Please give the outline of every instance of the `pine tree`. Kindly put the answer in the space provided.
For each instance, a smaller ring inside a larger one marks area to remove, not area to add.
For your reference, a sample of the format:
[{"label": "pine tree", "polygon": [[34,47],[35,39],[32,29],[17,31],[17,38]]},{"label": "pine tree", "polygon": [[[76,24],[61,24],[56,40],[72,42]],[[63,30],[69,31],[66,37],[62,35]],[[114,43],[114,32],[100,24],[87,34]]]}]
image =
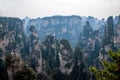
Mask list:
[{"label": "pine tree", "polygon": [[90,69],[94,74],[95,75],[97,80],[120,80],[120,51],[117,52],[109,51],[109,54],[111,61],[107,62],[109,61],[102,61],[102,63],[104,67],[104,69],[103,70],[99,70],[94,67],[90,67]]}]

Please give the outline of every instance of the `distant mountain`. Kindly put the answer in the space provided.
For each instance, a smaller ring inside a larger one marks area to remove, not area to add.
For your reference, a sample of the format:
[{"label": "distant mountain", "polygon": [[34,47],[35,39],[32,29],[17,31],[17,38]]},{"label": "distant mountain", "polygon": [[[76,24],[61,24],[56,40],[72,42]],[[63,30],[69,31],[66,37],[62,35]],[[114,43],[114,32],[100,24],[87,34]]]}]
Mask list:
[{"label": "distant mountain", "polygon": [[76,45],[78,41],[79,34],[82,32],[83,28],[84,24],[85,26],[86,21],[89,21],[91,26],[94,29],[92,30],[96,30],[99,29],[103,24],[104,26],[105,21],[104,20],[100,20],[96,18],[90,16],[88,17],[77,16],[73,15],[75,16],[54,16],[41,18],[33,19],[29,19],[27,16],[24,20],[24,30],[27,35],[29,34],[29,28],[31,25],[35,26],[35,27],[37,31],[41,41],[45,40],[45,38],[47,35],[51,35],[55,37],[55,38],[59,40],[65,38],[63,39],[67,39],[70,43],[72,46],[72,47]]}]

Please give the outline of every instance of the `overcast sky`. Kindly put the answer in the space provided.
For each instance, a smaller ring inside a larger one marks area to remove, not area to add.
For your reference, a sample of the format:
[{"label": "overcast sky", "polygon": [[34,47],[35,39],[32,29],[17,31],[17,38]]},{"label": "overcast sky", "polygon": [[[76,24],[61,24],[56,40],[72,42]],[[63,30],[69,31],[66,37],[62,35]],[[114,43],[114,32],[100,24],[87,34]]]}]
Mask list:
[{"label": "overcast sky", "polygon": [[120,0],[0,0],[0,16],[5,16],[14,17],[25,18],[23,17],[27,16],[31,18],[34,18],[47,16],[60,15],[65,15],[63,16],[70,15],[74,15],[89,16],[93,16],[99,18],[103,18],[103,17],[105,18],[112,15],[112,16],[119,15],[120,13]]}]

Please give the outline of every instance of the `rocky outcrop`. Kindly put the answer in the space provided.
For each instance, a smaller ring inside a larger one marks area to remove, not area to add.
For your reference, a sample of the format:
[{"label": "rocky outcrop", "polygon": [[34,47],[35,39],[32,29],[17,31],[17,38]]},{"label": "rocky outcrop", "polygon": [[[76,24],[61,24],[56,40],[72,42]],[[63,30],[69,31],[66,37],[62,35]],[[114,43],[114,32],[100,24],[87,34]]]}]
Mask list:
[{"label": "rocky outcrop", "polygon": [[24,47],[24,41],[25,39],[23,29],[23,25],[22,20],[21,20],[17,18],[12,18],[0,17],[0,44],[1,56],[5,54],[3,53],[9,53],[13,51],[14,52],[18,54],[20,54],[22,48],[23,50]]},{"label": "rocky outcrop", "polygon": [[58,46],[58,40],[55,39],[54,36],[47,36],[44,42],[42,42],[42,47],[41,48],[42,52],[42,56],[45,62],[44,63],[44,71],[45,71],[50,74],[51,74],[54,69],[59,68],[59,62],[58,49],[59,51]]},{"label": "rocky outcrop", "polygon": [[75,49],[74,54],[74,64],[73,69],[69,76],[70,76],[71,80],[89,80],[90,79],[89,74],[89,72],[86,64],[85,57],[82,52],[79,46],[78,45]]},{"label": "rocky outcrop", "polygon": [[62,39],[59,44],[59,47],[60,49],[58,53],[59,56],[60,66],[59,68],[62,73],[70,74],[73,68],[74,65],[73,62],[74,64],[73,59],[74,59],[72,50],[68,41],[64,39]]},{"label": "rocky outcrop", "polygon": [[42,70],[42,61],[43,63],[42,59],[42,55],[40,46],[40,42],[39,37],[36,30],[34,26],[30,26],[30,29],[29,29],[31,33],[28,39],[28,43],[29,55],[27,56],[29,56],[28,60],[30,61],[29,64],[34,68],[32,69],[36,70],[36,72],[40,73]]}]

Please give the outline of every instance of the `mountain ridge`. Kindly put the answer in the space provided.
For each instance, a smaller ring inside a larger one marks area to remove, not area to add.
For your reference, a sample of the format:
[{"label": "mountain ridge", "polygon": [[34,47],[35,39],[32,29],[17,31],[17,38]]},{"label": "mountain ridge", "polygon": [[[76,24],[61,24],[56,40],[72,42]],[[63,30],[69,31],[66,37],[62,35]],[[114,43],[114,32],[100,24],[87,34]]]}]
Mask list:
[{"label": "mountain ridge", "polygon": [[[78,41],[76,40],[78,40],[77,37],[79,37],[80,32],[82,31],[83,27],[84,26],[86,21],[89,21],[91,26],[94,29],[92,30],[96,30],[100,28],[100,26],[104,25],[105,22],[103,18],[103,20],[100,20],[96,18],[90,16],[88,17],[83,17],[75,15],[71,16],[56,16],[46,17],[33,19],[29,19],[29,21],[25,30],[26,32],[27,30],[27,34],[29,34],[28,30],[29,26],[34,25],[36,29],[37,30],[40,37],[41,37],[40,39],[42,42],[45,38],[45,36],[50,35],[56,36],[54,37],[57,39],[61,39],[63,38],[68,39],[71,45],[74,46],[76,45]],[[73,37],[75,40],[75,42],[72,41],[72,39]],[[73,36],[71,39],[70,37],[65,37],[67,36]]]}]

